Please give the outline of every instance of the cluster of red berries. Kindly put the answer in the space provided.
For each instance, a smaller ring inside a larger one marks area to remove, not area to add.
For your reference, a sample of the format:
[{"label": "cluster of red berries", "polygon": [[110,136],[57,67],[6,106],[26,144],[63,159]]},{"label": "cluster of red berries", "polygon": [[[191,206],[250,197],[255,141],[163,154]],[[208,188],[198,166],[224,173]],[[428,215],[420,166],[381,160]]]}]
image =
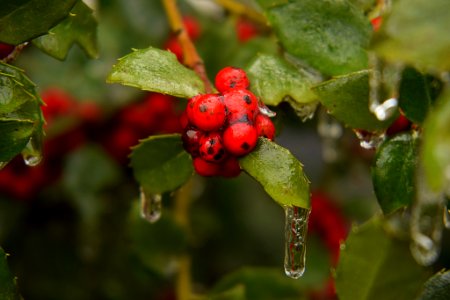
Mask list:
[{"label": "cluster of red berries", "polygon": [[216,89],[220,92],[216,94],[203,94],[190,98],[180,121],[183,128],[183,144],[186,150],[193,158],[193,164],[197,173],[203,176],[215,176],[234,177],[240,174],[240,168],[237,157],[244,156],[253,150],[256,146],[258,137],[262,136],[272,140],[275,133],[275,128],[269,117],[259,112],[262,104],[252,92],[248,90],[250,83],[244,70],[238,68],[226,67],[217,73],[215,80]]}]

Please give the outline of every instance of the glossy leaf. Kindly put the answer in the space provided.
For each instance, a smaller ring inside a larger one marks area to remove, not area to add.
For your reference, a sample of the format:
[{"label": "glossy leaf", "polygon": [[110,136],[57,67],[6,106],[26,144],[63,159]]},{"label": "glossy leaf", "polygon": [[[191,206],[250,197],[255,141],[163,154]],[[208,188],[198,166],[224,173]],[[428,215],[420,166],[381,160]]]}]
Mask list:
[{"label": "glossy leaf", "polygon": [[450,129],[450,90],[447,89],[438,99],[435,107],[428,115],[424,123],[423,138],[422,157],[426,178],[431,189],[435,191],[439,191],[450,184]]},{"label": "glossy leaf", "polygon": [[229,289],[218,294],[211,295],[207,297],[205,297],[205,300],[245,300],[247,299],[245,294],[246,294],[245,286],[239,284]]},{"label": "glossy leaf", "polygon": [[17,284],[16,280],[10,272],[7,262],[7,255],[1,247],[0,249],[0,299],[9,300],[17,300],[21,299],[18,291]]},{"label": "glossy leaf", "polygon": [[336,287],[339,299],[344,300],[350,300],[357,299],[361,300],[376,299],[392,300],[405,299],[415,299],[429,275],[427,270],[416,263],[410,254],[408,242],[394,239],[388,236],[384,230],[381,218],[375,218],[362,225],[354,227],[346,241],[345,246],[341,252],[340,259],[336,272]]},{"label": "glossy leaf", "polygon": [[252,152],[240,159],[240,165],[246,172],[262,185],[265,191],[271,196],[273,200],[283,206],[295,206],[305,208],[310,208],[310,183],[303,170],[302,164],[286,149],[264,138],[260,138],[256,147]]},{"label": "glossy leaf", "polygon": [[422,124],[425,119],[428,112],[434,103],[436,94],[440,89],[440,83],[432,77],[415,70],[416,69],[408,68],[403,72],[399,92],[399,105],[406,117],[414,123],[418,124]]},{"label": "glossy leaf", "polygon": [[0,162],[7,162],[21,151],[26,146],[32,135],[38,137],[43,135],[42,127],[43,123],[43,118],[40,106],[42,102],[35,90],[35,85],[24,75],[22,70],[6,64],[0,63],[0,158]]},{"label": "glossy leaf", "polygon": [[24,42],[41,35],[45,34],[53,27],[68,15],[77,0],[9,0],[7,4],[2,4],[0,8],[0,42],[16,45]]},{"label": "glossy leaf", "polygon": [[59,24],[50,30],[50,33],[33,40],[33,44],[46,53],[60,60],[64,60],[73,44],[77,43],[86,53],[90,58],[96,58],[98,54],[97,43],[97,22],[92,14],[92,10],[80,0],[73,8],[68,16]]},{"label": "glossy leaf", "polygon": [[375,49],[379,55],[390,61],[400,61],[421,68],[426,68],[441,71],[450,70],[450,56],[448,54],[450,47],[450,36],[447,29],[450,28],[450,2],[447,0],[436,0],[432,1],[420,0],[400,0],[393,3],[391,12],[384,22],[382,29],[381,35],[374,45]]},{"label": "glossy leaf", "polygon": [[411,133],[403,133],[385,141],[377,150],[376,156],[372,170],[372,175],[374,190],[381,208],[385,214],[391,213],[397,209],[411,204],[415,196],[415,171],[417,166],[418,148],[419,141],[418,137]]},{"label": "glossy leaf", "polygon": [[166,135],[152,136],[140,142],[133,150],[131,156],[131,166],[133,169],[134,176],[139,183],[148,194],[159,194],[172,191],[184,184],[193,174],[193,169],[190,155],[183,149],[181,138],[179,134],[174,134],[170,135]]},{"label": "glossy leaf", "polygon": [[317,96],[310,90],[311,85],[320,81],[304,69],[298,69],[281,58],[273,55],[259,55],[256,59],[252,61],[247,69],[247,73],[251,83],[251,90],[262,99],[265,104],[276,106],[288,97],[299,104],[308,103],[317,100]]},{"label": "glossy leaf", "polygon": [[450,292],[450,271],[440,271],[428,280],[425,284],[423,290],[421,294],[417,299],[422,300],[445,300],[449,298]]},{"label": "glossy leaf", "polygon": [[361,129],[369,131],[379,131],[388,127],[397,115],[395,114],[392,118],[382,122],[377,119],[369,110],[368,98],[369,94],[368,71],[364,70],[343,76],[339,76],[313,87],[313,91],[318,95],[320,101],[327,109],[330,114],[350,128],[357,129]]},{"label": "glossy leaf", "polygon": [[152,91],[184,98],[190,98],[196,95],[204,92],[204,84],[195,72],[185,67],[177,61],[176,56],[170,52],[150,47],[142,50],[137,50],[120,59],[116,65],[114,65],[112,70],[107,79],[108,83],[118,83],[139,88],[143,90]]},{"label": "glossy leaf", "polygon": [[270,8],[281,5],[285,5],[285,4],[289,3],[289,0],[257,0],[258,4],[263,8]]},{"label": "glossy leaf", "polygon": [[360,9],[354,6],[347,1],[303,0],[273,7],[266,10],[268,18],[278,38],[286,51],[302,60],[322,72],[329,75],[339,75],[367,68],[367,55],[364,49],[368,47],[372,29],[367,18]]}]

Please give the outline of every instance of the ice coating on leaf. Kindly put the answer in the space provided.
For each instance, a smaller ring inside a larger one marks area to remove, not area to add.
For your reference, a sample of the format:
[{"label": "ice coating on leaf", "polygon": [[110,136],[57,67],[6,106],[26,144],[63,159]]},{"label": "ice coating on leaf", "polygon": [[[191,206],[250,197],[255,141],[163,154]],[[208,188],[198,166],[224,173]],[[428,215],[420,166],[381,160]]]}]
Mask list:
[{"label": "ice coating on leaf", "polygon": [[294,206],[284,206],[285,214],[285,252],[284,267],[286,275],[291,278],[296,279],[300,277],[304,274],[305,268],[306,242],[308,221],[310,211],[311,210]]},{"label": "ice coating on leaf", "polygon": [[141,217],[151,223],[155,223],[160,219],[162,212],[162,194],[150,194],[146,193],[144,189],[141,186],[140,191],[141,213]]},{"label": "ice coating on leaf", "polygon": [[338,142],[341,137],[343,133],[343,128],[341,124],[335,119],[330,115],[323,110],[320,110],[317,126],[318,133],[322,139],[322,156],[325,162],[332,162],[336,161],[339,157],[339,151]]},{"label": "ice coating on leaf", "polygon": [[354,130],[355,133],[360,142],[360,146],[365,149],[374,149],[378,147],[385,139],[386,136],[384,132],[381,133],[369,132],[358,130]]}]

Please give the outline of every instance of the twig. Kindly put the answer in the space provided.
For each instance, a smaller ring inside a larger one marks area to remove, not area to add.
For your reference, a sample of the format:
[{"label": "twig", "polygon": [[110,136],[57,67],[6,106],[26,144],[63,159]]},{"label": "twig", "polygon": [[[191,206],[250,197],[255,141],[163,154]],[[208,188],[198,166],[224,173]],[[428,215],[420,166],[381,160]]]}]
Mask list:
[{"label": "twig", "polygon": [[266,19],[262,14],[255,10],[243,4],[238,2],[235,0],[214,0],[221,6],[235,14],[243,16],[248,19],[256,23],[265,28],[268,26],[267,23]]},{"label": "twig", "polygon": [[1,60],[2,62],[7,63],[8,63],[16,59],[17,57],[23,50],[28,44],[28,42],[25,42],[16,46],[15,47],[13,51],[7,56]]},{"label": "twig", "polygon": [[207,76],[203,61],[199,55],[184,26],[181,15],[178,8],[175,0],[162,0],[168,19],[171,29],[175,34],[181,46],[183,53],[184,60],[184,64],[196,72],[204,83],[206,93],[212,93],[213,89],[211,84]]}]

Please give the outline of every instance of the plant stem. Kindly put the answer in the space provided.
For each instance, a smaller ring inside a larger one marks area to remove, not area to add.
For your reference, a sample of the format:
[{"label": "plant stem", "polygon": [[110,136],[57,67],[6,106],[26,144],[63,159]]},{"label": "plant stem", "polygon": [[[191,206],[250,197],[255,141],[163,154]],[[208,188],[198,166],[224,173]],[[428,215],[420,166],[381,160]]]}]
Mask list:
[{"label": "plant stem", "polygon": [[2,62],[7,63],[8,63],[15,60],[17,57],[28,44],[28,42],[25,42],[16,46],[15,47],[13,51],[7,56],[1,60]]},{"label": "plant stem", "polygon": [[[189,209],[191,201],[191,197],[193,185],[193,179],[191,179],[176,193],[174,209],[174,217],[176,222],[189,233],[190,229],[189,222]],[[187,254],[183,254],[179,259],[179,268],[177,277],[176,282],[176,292],[178,300],[187,300],[191,299],[192,290],[191,283],[190,269],[191,265],[191,257]]]},{"label": "plant stem", "polygon": [[243,4],[238,2],[235,0],[215,0],[217,3],[226,9],[238,15],[239,15],[243,16],[252,21],[262,26],[263,27],[267,27],[267,23],[266,19],[262,14],[255,10]]},{"label": "plant stem", "polygon": [[206,93],[212,93],[213,89],[211,84],[207,76],[203,61],[199,55],[184,26],[181,15],[178,8],[175,0],[162,0],[168,19],[171,29],[175,34],[181,46],[183,54],[183,63],[188,67],[195,71],[200,77],[204,84]]}]

